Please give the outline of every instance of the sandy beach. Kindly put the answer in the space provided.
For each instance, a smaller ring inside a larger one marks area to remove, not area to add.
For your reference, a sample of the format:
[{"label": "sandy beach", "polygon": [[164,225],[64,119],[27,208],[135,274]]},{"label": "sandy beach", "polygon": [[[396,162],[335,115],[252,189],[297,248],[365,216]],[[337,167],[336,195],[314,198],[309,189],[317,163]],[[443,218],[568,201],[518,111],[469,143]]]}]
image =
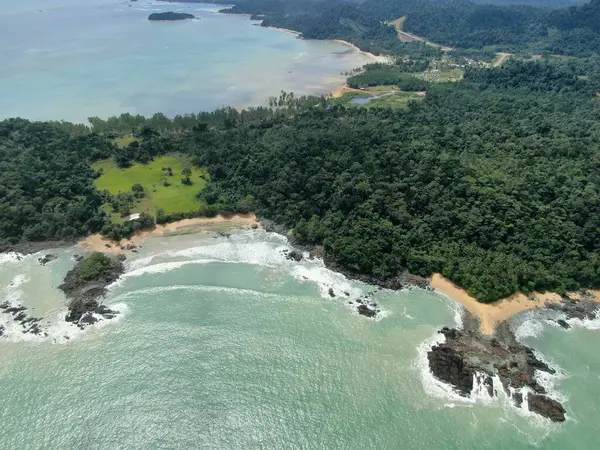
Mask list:
[{"label": "sandy beach", "polygon": [[[482,333],[489,335],[493,334],[497,324],[506,320],[518,313],[525,311],[544,307],[547,303],[559,302],[561,298],[559,294],[553,293],[541,293],[535,292],[531,294],[532,300],[522,293],[517,293],[509,297],[496,302],[487,304],[478,302],[475,298],[470,296],[467,292],[444,277],[440,274],[434,274],[431,279],[431,286],[438,291],[446,295],[455,301],[459,303],[472,314],[480,320],[480,327]],[[600,303],[600,291],[588,291],[593,295],[594,299]],[[576,293],[571,293],[569,297],[576,300],[581,298],[580,294]]]},{"label": "sandy beach", "polygon": [[[362,50],[353,44],[347,41],[334,39],[333,41],[350,47],[373,60],[373,62],[386,63],[390,63],[391,59],[389,56],[379,55],[375,55],[369,52],[362,51]],[[302,36],[302,33],[293,30],[277,27],[267,26],[262,28],[271,29],[282,32],[295,35],[296,36]]]},{"label": "sandy beach", "polygon": [[391,62],[391,57],[383,55],[375,55],[369,52],[362,51],[362,50],[353,44],[349,42],[342,40],[336,40],[338,39],[332,41],[334,41],[351,47],[358,52],[362,54],[367,56],[373,60],[373,62],[388,64]]},{"label": "sandy beach", "polygon": [[222,231],[234,229],[243,229],[260,227],[258,220],[254,214],[238,215],[228,217],[224,217],[220,215],[213,218],[200,218],[186,219],[164,225],[159,225],[153,230],[139,232],[129,239],[122,240],[118,243],[102,236],[99,234],[94,234],[77,243],[81,248],[88,252],[96,251],[114,254],[124,254],[132,250],[127,250],[127,245],[138,247],[146,242],[150,239],[157,237],[163,237],[181,234],[187,234],[214,231]]},{"label": "sandy beach", "polygon": [[261,28],[272,29],[277,31],[284,32],[290,34],[296,35],[297,36],[301,36],[302,33],[292,30],[283,28],[268,26],[264,27]]},{"label": "sandy beach", "polygon": [[368,93],[367,91],[353,88],[350,87],[346,84],[345,84],[338,89],[337,89],[331,92],[330,96],[333,98],[338,98],[342,97],[345,93],[352,92],[356,92],[366,94],[364,93]]}]

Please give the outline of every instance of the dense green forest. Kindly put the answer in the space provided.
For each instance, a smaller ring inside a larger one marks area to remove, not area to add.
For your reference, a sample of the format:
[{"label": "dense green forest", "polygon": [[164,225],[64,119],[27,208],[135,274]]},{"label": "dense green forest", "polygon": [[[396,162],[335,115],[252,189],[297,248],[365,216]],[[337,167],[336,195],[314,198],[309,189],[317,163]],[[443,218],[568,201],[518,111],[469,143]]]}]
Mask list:
[{"label": "dense green forest", "polygon": [[[417,0],[366,0],[362,2],[351,2],[339,0],[238,0],[235,5],[223,12],[250,14],[255,19],[263,19],[263,26],[273,26],[292,29],[301,32],[305,38],[318,39],[342,39],[350,41],[366,51],[402,56],[405,48],[397,38],[395,29],[386,23],[405,16],[404,30],[443,45],[466,49],[481,49],[486,47],[504,51],[558,54],[574,56],[589,56],[598,52],[600,45],[600,0],[592,0],[584,5],[563,6],[573,2],[525,0],[521,1]],[[229,2],[217,0],[217,3],[227,4]]]},{"label": "dense green forest", "polygon": [[94,173],[90,165],[93,160],[107,157],[113,154],[113,145],[104,138],[76,126],[71,127],[64,124],[31,122],[19,119],[0,121],[0,250],[8,244],[21,241],[56,240],[69,239],[99,230],[102,224],[102,218],[98,211],[103,199],[93,186]]},{"label": "dense green forest", "polygon": [[283,94],[270,102],[272,107],[237,111],[231,108],[169,119],[160,114],[150,118],[126,114],[107,120],[91,118],[92,128],[60,123],[37,123],[16,119],[0,122],[0,237],[5,244],[26,240],[69,238],[99,230],[109,222],[99,207],[107,199],[93,188],[92,162],[105,157],[121,158],[124,150],[113,144],[115,137],[133,132],[141,143],[133,151],[125,150],[132,162],[143,162],[162,154],[175,151],[190,155],[194,164],[207,168],[212,180],[198,196],[206,206],[197,213],[213,214],[254,211],[290,228],[300,243],[323,246],[326,258],[351,271],[387,277],[406,270],[423,276],[439,271],[483,301],[492,301],[520,290],[563,290],[600,286],[600,129],[600,66],[597,59],[542,62],[511,61],[496,69],[467,68],[462,82],[430,85],[426,98],[403,109],[350,108],[328,105],[324,99]]},{"label": "dense green forest", "polygon": [[393,85],[404,91],[426,91],[428,87],[428,83],[407,73],[403,72],[404,68],[402,64],[399,68],[397,65],[374,64],[368,64],[362,73],[349,77],[346,83],[352,88],[358,88],[382,85],[382,86]]}]

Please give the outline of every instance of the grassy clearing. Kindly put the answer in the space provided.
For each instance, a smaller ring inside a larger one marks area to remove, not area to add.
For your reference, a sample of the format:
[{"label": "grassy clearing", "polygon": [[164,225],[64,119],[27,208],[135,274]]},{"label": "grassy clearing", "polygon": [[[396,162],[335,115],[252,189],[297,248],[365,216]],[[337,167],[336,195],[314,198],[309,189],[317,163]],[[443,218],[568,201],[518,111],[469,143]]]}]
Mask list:
[{"label": "grassy clearing", "polygon": [[127,147],[130,144],[138,140],[134,137],[130,135],[125,135],[114,140],[115,143],[118,147],[123,148]]},{"label": "grassy clearing", "polygon": [[[342,105],[348,107],[361,107],[370,108],[377,107],[404,108],[408,106],[409,101],[414,100],[422,100],[425,96],[421,93],[401,91],[395,86],[375,86],[363,91],[357,91],[347,92],[338,98],[329,100],[336,105]],[[393,92],[393,95],[386,95],[362,105],[353,103],[352,100],[358,98],[366,98],[384,94]]]},{"label": "grassy clearing", "polygon": [[429,82],[437,83],[456,82],[462,80],[464,73],[463,69],[457,68],[456,69],[442,70],[437,72],[433,71],[416,74],[414,76],[422,79]]},{"label": "grassy clearing", "polygon": [[[102,170],[102,174],[94,183],[99,190],[108,190],[113,196],[121,192],[129,192],[134,184],[139,183],[145,188],[146,197],[137,203],[132,212],[137,213],[146,212],[155,216],[157,209],[162,209],[168,213],[198,211],[201,205],[196,198],[197,193],[205,187],[206,181],[203,177],[208,178],[208,173],[203,169],[194,168],[186,157],[174,155],[158,157],[148,164],[138,164],[126,169],[119,169],[112,159],[100,161],[94,164],[94,170]],[[185,185],[181,183],[181,173],[185,166],[192,169],[191,178],[193,185]],[[164,167],[171,167],[173,175],[169,177],[160,169]],[[117,215],[110,214],[114,221],[122,220]],[[169,182],[170,186],[162,185],[165,180]]]},{"label": "grassy clearing", "polygon": [[399,18],[389,22],[388,24],[393,25],[397,30],[398,31],[403,31],[404,29],[404,23],[406,19],[406,16],[401,16],[403,17],[399,17]]},{"label": "grassy clearing", "polygon": [[420,100],[424,99],[424,95],[413,92],[397,92],[393,95],[385,96],[370,102],[364,105],[366,108],[383,107],[396,109],[405,108],[407,107],[409,102],[413,100]]}]

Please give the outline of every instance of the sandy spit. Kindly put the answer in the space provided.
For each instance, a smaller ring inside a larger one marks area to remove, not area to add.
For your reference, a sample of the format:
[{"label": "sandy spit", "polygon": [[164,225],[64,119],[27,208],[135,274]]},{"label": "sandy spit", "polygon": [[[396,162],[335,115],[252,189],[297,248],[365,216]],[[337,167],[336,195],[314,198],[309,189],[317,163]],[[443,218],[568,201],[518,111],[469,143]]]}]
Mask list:
[{"label": "sandy spit", "polygon": [[351,47],[358,52],[370,58],[375,62],[387,64],[391,63],[391,57],[383,55],[375,55],[369,52],[362,51],[362,50],[353,44],[349,42],[342,40],[337,40],[337,38],[334,42],[340,43]]},{"label": "sandy spit", "polygon": [[97,251],[106,253],[117,254],[124,254],[132,250],[127,250],[127,246],[134,246],[138,247],[153,238],[173,235],[213,231],[221,231],[222,228],[229,229],[243,229],[260,227],[258,220],[254,214],[238,215],[228,217],[224,217],[220,215],[213,218],[200,218],[186,219],[164,225],[157,226],[154,230],[137,232],[131,239],[122,240],[118,243],[102,236],[99,234],[94,234],[79,242],[78,245],[87,252]]},{"label": "sandy spit", "polygon": [[277,31],[284,32],[290,34],[296,35],[297,36],[301,36],[302,33],[293,30],[277,27],[270,26],[266,26],[261,28],[272,29]]},{"label": "sandy spit", "polygon": [[[440,274],[434,274],[431,279],[431,287],[444,294],[460,304],[472,314],[480,320],[480,328],[482,333],[489,335],[493,334],[497,324],[506,320],[518,313],[529,310],[543,307],[549,303],[561,301],[560,295],[555,293],[541,293],[535,292],[531,294],[531,300],[524,293],[517,293],[507,298],[488,304],[478,302],[474,297],[470,296],[467,292],[444,277]],[[600,291],[590,291],[596,301],[600,302]],[[576,293],[572,293],[568,296],[573,299],[581,299],[580,294]]]}]

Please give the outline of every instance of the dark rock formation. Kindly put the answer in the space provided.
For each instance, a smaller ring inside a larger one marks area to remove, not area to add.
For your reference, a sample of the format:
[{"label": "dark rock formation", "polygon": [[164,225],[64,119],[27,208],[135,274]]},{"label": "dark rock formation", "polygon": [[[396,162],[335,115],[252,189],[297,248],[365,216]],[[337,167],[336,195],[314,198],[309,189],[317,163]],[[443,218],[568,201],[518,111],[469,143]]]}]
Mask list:
[{"label": "dark rock formation", "polygon": [[186,13],[168,12],[161,13],[151,13],[147,20],[154,21],[177,21],[181,20],[194,19],[195,17],[194,15]]},{"label": "dark rock formation", "polygon": [[[546,396],[546,391],[535,379],[536,370],[552,374],[556,372],[544,362],[538,359],[530,348],[518,342],[506,322],[498,326],[493,337],[482,334],[479,330],[479,322],[467,312],[463,312],[464,329],[460,330],[444,327],[439,332],[445,336],[445,342],[432,347],[428,354],[429,367],[436,378],[453,386],[460,395],[469,397],[473,389],[473,380],[477,378],[478,383],[484,385],[490,395],[496,395],[493,391],[492,377],[498,375],[504,389],[510,395],[511,389],[530,388],[533,392],[529,394],[528,402],[531,410],[554,421],[564,421],[564,410],[558,402]],[[515,405],[520,406],[524,400],[522,394],[518,392],[512,396]]]},{"label": "dark rock formation", "polygon": [[362,274],[346,269],[329,258],[325,254],[324,262],[327,267],[332,270],[343,274],[350,279],[361,281],[361,282],[392,290],[399,290],[413,287],[417,287],[425,289],[429,289],[429,280],[426,278],[411,274],[406,271],[403,272],[391,277],[379,277],[372,275]]},{"label": "dark rock formation", "polygon": [[565,421],[565,410],[559,402],[544,395],[536,394],[528,394],[528,404],[529,410],[534,412],[555,422],[561,422]]},{"label": "dark rock formation", "polygon": [[[596,302],[584,291],[583,294],[584,298],[581,300],[573,300],[567,297],[563,297],[560,303],[551,303],[547,304],[547,308],[553,311],[562,313],[569,319],[573,318],[581,320],[591,320],[595,319],[600,305]],[[556,321],[564,327],[559,321]]]},{"label": "dark rock formation", "polygon": [[333,298],[334,296],[335,298],[335,293],[333,289],[334,288],[329,288],[328,295],[329,293],[329,296]]},{"label": "dark rock formation", "polygon": [[301,251],[296,250],[292,250],[286,253],[286,259],[291,260],[295,260],[293,261],[299,262],[303,260],[303,255]]},{"label": "dark rock formation", "polygon": [[555,322],[560,326],[565,329],[567,329],[571,328],[569,324],[564,320],[562,319],[560,319]]},{"label": "dark rock formation", "polygon": [[[20,325],[22,329],[22,333],[41,334],[42,330],[40,328],[39,323],[41,319],[29,315],[27,308],[22,305],[12,305],[7,302],[3,302],[0,306],[0,313],[12,315],[12,320]],[[0,336],[4,336],[5,332],[4,328],[0,327]]]},{"label": "dark rock formation", "polygon": [[363,315],[367,317],[374,317],[377,315],[377,311],[368,307],[368,306],[364,304],[360,304],[357,309],[359,314]]},{"label": "dark rock formation", "polygon": [[58,258],[56,256],[52,254],[48,254],[41,258],[38,258],[39,263],[43,266],[52,261]]},{"label": "dark rock formation", "polygon": [[73,269],[67,273],[63,284],[59,286],[68,298],[68,312],[65,318],[66,321],[76,323],[82,328],[98,320],[93,314],[99,315],[106,319],[112,319],[119,313],[109,309],[97,301],[105,295],[107,286],[119,278],[124,270],[121,257],[112,258],[101,253],[94,253],[77,263]]}]

